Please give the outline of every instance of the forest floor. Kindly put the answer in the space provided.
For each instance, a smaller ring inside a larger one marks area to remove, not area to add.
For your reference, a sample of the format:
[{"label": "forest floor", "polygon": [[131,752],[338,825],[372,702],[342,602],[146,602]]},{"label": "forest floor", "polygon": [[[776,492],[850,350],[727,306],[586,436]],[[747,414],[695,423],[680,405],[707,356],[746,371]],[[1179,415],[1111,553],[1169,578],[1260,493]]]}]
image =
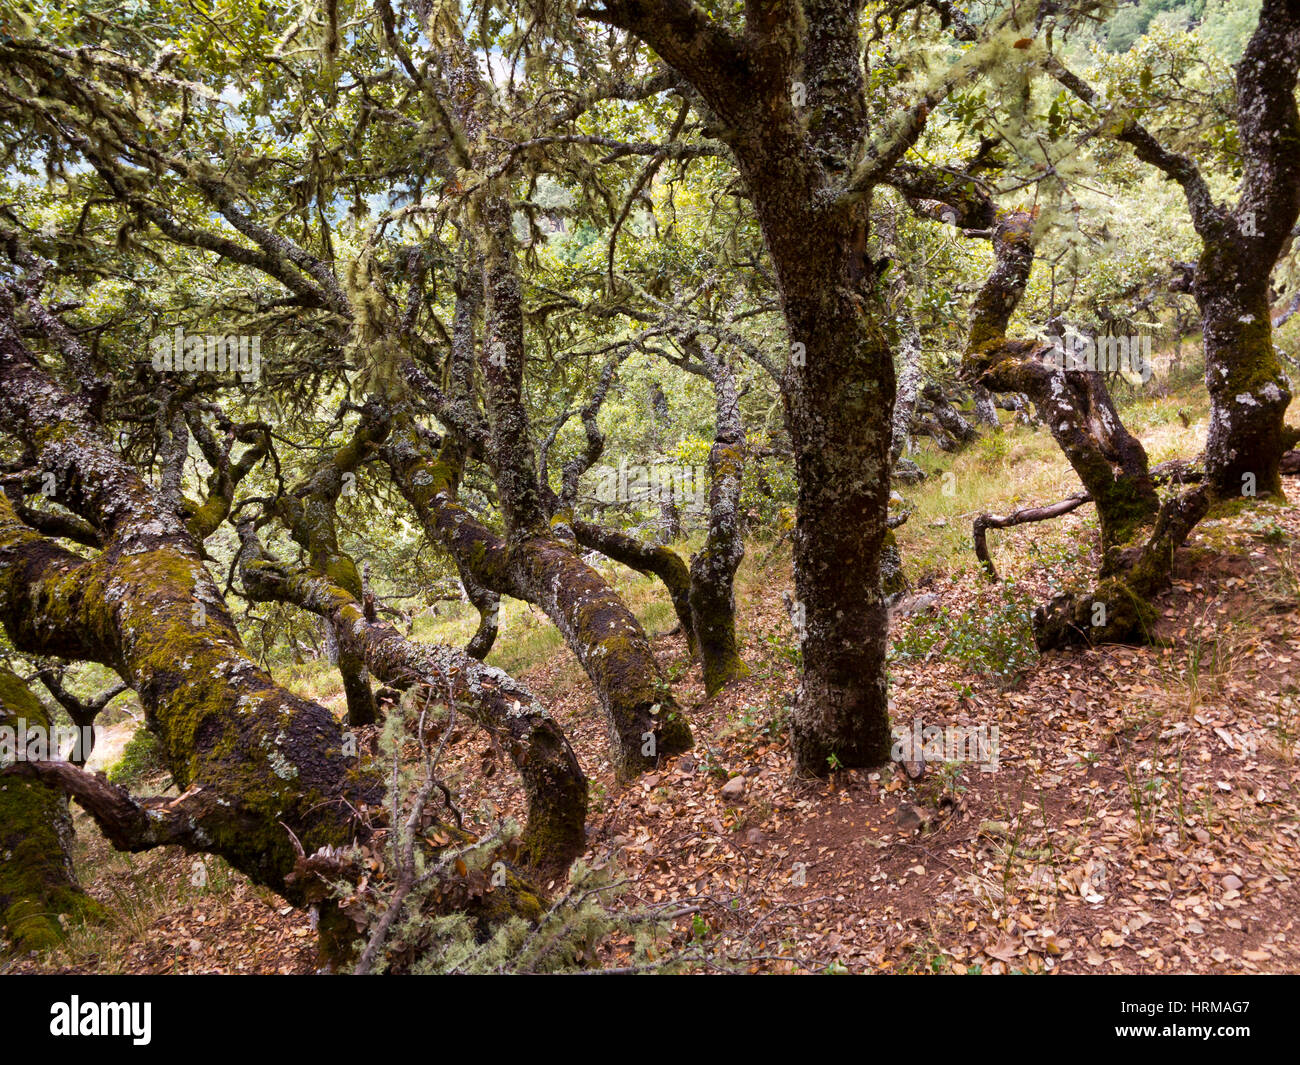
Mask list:
[{"label": "forest floor", "polygon": [[[959,456],[922,455],[931,479],[906,495],[916,510],[899,535],[913,589],[894,614],[890,673],[895,726],[979,728],[997,746],[974,761],[932,755],[917,778],[898,765],[875,771],[837,769],[821,780],[794,774],[784,728],[797,681],[798,649],[781,600],[791,583],[788,547],[752,543],[736,585],[748,678],[708,700],[677,635],[656,635],[654,644],[695,733],[695,748],[626,786],[616,783],[606,754],[605,723],[574,659],[523,604],[510,604],[495,661],[518,673],[564,727],[592,784],[588,861],[614,863],[626,885],[615,906],[687,909],[658,944],[662,957],[684,950],[737,970],[974,973],[1300,972],[1300,624],[1300,507],[1293,502],[1229,508],[1200,524],[1177,560],[1173,588],[1158,603],[1162,618],[1155,647],[1112,646],[1038,656],[1029,637],[1026,610],[1095,569],[1095,521],[1088,507],[1053,522],[992,534],[1001,584],[984,579],[970,554],[970,521],[977,513],[1064,498],[1074,487],[1069,471],[1040,430],[1009,426]],[[215,861],[168,850],[133,857],[114,853],[78,813],[78,867],[85,884],[111,911],[108,923],[77,929],[55,953],[0,962],[0,971],[311,972],[316,964],[310,917]],[[521,810],[519,788],[507,760],[466,728],[442,765],[470,826]],[[1196,454],[1206,418],[1192,391],[1155,396],[1124,410],[1156,460]],[[609,571],[653,633],[671,624],[653,583]],[[320,684],[313,694],[342,708],[331,670],[299,670],[293,680]],[[418,636],[453,639],[467,622],[455,616],[427,623]],[[606,962],[625,965],[633,944],[628,936],[605,944]],[[1300,500],[1300,479],[1286,478],[1290,500]]]}]

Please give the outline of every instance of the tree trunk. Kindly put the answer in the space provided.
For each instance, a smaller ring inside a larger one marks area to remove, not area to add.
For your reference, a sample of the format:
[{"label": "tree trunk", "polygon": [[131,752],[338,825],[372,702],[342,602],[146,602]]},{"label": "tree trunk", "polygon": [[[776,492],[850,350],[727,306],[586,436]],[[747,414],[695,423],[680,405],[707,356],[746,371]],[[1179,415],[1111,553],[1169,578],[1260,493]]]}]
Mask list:
[{"label": "tree trunk", "polygon": [[475,579],[495,591],[535,604],[548,615],[585,669],[610,724],[612,757],[620,773],[629,774],[653,767],[661,756],[690,748],[690,730],[661,674],[641,625],[607,583],[570,548],[546,536],[532,535],[510,546],[455,501],[456,476],[438,457],[407,415],[399,412],[384,451],[397,487],[411,505],[427,534],[445,545],[460,562],[472,570]]},{"label": "tree trunk", "polygon": [[975,406],[976,419],[979,424],[993,428],[1000,428],[1000,422],[997,413],[997,408],[990,392],[982,386],[976,384],[972,390]]},{"label": "tree trunk", "polygon": [[[665,545],[679,541],[683,536],[681,513],[675,497],[676,485],[670,483],[659,501],[660,513],[658,531],[659,545]],[[662,449],[661,425],[666,426],[670,420],[670,410],[667,398],[658,382],[652,381],[648,387],[648,396],[652,412],[651,427],[651,443],[658,452]],[[693,635],[688,633],[688,639],[694,651]],[[680,609],[677,616],[682,619]]]},{"label": "tree trunk", "polygon": [[[20,952],[54,946],[65,934],[60,917],[76,919],[100,915],[102,908],[81,889],[76,879],[70,851],[74,831],[66,796],[58,789],[39,781],[10,778],[0,782],[0,887],[0,929]],[[43,730],[47,745],[50,741],[51,720],[43,705],[17,675],[0,664],[0,729],[10,730],[15,742],[30,731]],[[25,756],[24,750],[14,750],[15,756]]]},{"label": "tree trunk", "polygon": [[745,460],[745,440],[734,377],[729,366],[717,354],[700,346],[699,350],[714,384],[716,429],[708,460],[710,484],[708,532],[704,546],[692,558],[690,568],[690,610],[698,643],[706,694],[711,696],[732,681],[747,676],[749,671],[740,655],[736,633],[734,579],[745,552],[739,512]]},{"label": "tree trunk", "polygon": [[[0,498],[0,613],[13,646],[27,653],[104,663],[134,687],[182,794],[177,798],[140,800],[66,763],[16,763],[5,774],[51,782],[78,798],[118,849],[140,850],[170,843],[222,856],[256,882],[271,887],[293,903],[321,905],[322,946],[342,952],[357,931],[338,911],[332,892],[316,878],[300,876],[302,857],[368,840],[383,815],[383,781],[345,750],[342,730],[327,709],[281,688],[247,656],[225,602],[201,560],[199,548],[182,521],[103,440],[84,403],[55,384],[25,351],[10,320],[0,319],[0,413],[33,443],[37,464],[55,476],[57,500],[98,529],[104,549],[90,560],[74,555],[23,525],[6,498]],[[536,896],[512,891],[496,899],[482,898],[467,884],[465,892],[449,891],[447,898],[465,909],[537,908]]]},{"label": "tree trunk", "polygon": [[[1239,199],[1231,208],[1216,201],[1194,158],[1166,148],[1139,122],[1129,118],[1120,126],[1117,138],[1131,145],[1139,159],[1157,168],[1182,187],[1192,222],[1202,242],[1202,252],[1190,282],[1201,316],[1211,417],[1205,452],[1207,484],[1221,498],[1281,494],[1280,457],[1300,435],[1283,424],[1291,392],[1273,345],[1268,293],[1271,272],[1287,246],[1300,210],[1300,116],[1294,95],[1300,70],[1300,0],[1263,0],[1255,28],[1234,71],[1236,82],[1235,115],[1240,148]],[[1097,91],[1053,57],[1047,65],[1054,77],[1082,100],[1101,107]]]},{"label": "tree trunk", "polygon": [[806,344],[806,366],[790,369],[784,402],[798,476],[798,504],[794,550],[795,592],[804,614],[803,672],[791,728],[797,764],[806,771],[824,773],[830,764],[869,766],[887,763],[891,748],[886,680],[887,612],[881,592],[880,571],[890,485],[889,421],[894,395],[892,357],[881,327],[861,317],[855,307],[832,291],[785,299],[792,339]]},{"label": "tree trunk", "polygon": [[1050,346],[1024,340],[1008,340],[1004,332],[1028,282],[1034,258],[1033,215],[1023,211],[1009,211],[999,215],[991,233],[996,262],[994,270],[976,297],[964,360],[964,372],[977,383],[996,392],[1026,394],[1097,505],[1103,551],[1126,544],[1155,521],[1159,503],[1143,446],[1122,424],[1100,372],[1067,369]]},{"label": "tree trunk", "polygon": [[[732,32],[692,4],[646,5],[630,0],[608,0],[591,16],[636,33],[695,87],[736,159],[775,270],[792,353],[781,383],[786,426],[792,442],[798,490],[794,560],[796,608],[803,616],[803,674],[792,722],[792,747],[800,769],[822,774],[835,765],[878,765],[888,763],[891,748],[886,681],[887,614],[880,588],[881,551],[886,529],[895,378],[878,269],[865,252],[876,158],[862,161],[863,174],[852,174],[864,133],[869,133],[861,62],[860,7],[842,0],[819,0],[806,6],[749,6],[741,32]],[[905,151],[907,133],[896,143]]]},{"label": "tree trunk", "polygon": [[1224,266],[1208,247],[1198,268],[1194,287],[1201,313],[1205,359],[1205,379],[1212,403],[1205,450],[1207,481],[1221,499],[1283,494],[1279,466],[1283,454],[1295,441],[1285,425],[1285,414],[1291,399],[1289,381],[1275,350],[1268,298],[1268,276],[1243,279],[1237,270]]},{"label": "tree trunk", "polygon": [[307,569],[292,571],[267,556],[253,532],[251,521],[240,525],[242,548],[239,568],[246,591],[257,600],[290,602],[332,620],[346,647],[383,681],[402,691],[419,686],[432,700],[454,705],[503,741],[524,782],[528,815],[521,843],[524,859],[533,866],[550,869],[565,868],[584,851],[587,781],[563,732],[525,687],[501,670],[486,666],[464,653],[410,641],[385,622],[368,619],[361,605],[343,588]]},{"label": "tree trunk", "polygon": [[[384,424],[380,419],[364,420],[354,438],[323,461],[310,476],[276,501],[275,509],[294,539],[307,553],[314,568],[348,591],[359,603],[364,597],[362,576],[354,560],[340,548],[336,528],[336,507],[346,485],[355,481],[356,469],[377,451],[383,440]],[[346,699],[348,724],[353,726],[372,725],[379,717],[365,664],[336,637],[337,655],[335,661],[341,675]]]}]

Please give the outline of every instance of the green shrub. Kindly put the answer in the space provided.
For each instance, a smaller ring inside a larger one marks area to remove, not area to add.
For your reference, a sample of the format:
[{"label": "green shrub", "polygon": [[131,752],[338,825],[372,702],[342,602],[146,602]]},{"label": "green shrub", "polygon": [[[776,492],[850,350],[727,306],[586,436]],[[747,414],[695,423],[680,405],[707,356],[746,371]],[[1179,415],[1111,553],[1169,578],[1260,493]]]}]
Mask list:
[{"label": "green shrub", "polygon": [[917,617],[900,629],[893,641],[892,657],[901,661],[923,661],[932,656],[941,656],[957,662],[972,672],[993,675],[1003,687],[1014,685],[1037,658],[1031,618],[1033,599],[1016,589],[1011,581],[1001,587],[1001,603],[991,613],[982,604],[954,615],[944,606],[935,617]]},{"label": "green shrub", "polygon": [[144,781],[169,773],[164,759],[162,747],[156,735],[148,727],[140,726],[123,750],[121,759],[108,770],[108,778],[111,783],[129,788],[133,787]]}]

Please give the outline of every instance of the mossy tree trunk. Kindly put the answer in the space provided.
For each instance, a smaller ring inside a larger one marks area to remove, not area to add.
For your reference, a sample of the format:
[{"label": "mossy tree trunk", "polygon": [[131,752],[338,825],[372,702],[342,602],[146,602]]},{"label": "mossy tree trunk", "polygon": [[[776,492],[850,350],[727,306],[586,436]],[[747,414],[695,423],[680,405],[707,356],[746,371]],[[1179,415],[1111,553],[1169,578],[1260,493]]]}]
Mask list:
[{"label": "mossy tree trunk", "polygon": [[739,515],[746,445],[734,375],[730,367],[714,352],[700,345],[699,350],[713,383],[715,395],[715,440],[709,452],[709,524],[705,543],[690,561],[690,606],[701,662],[706,693],[711,696],[732,681],[746,676],[749,671],[741,657],[737,640],[734,579],[745,553]]},{"label": "mossy tree trunk", "polygon": [[[551,442],[569,416],[558,419],[543,449],[539,475],[552,527],[572,536],[580,546],[602,553],[613,560],[647,575],[658,577],[667,591],[691,655],[695,658],[699,651],[690,603],[691,571],[679,554],[668,546],[646,543],[629,534],[577,516],[576,506],[581,477],[599,461],[604,452],[605,438],[598,424],[598,416],[613,382],[615,373],[630,349],[612,355],[603,368],[597,383],[580,412],[585,438],[585,447],[563,466],[559,494],[551,490],[549,482],[549,452]],[[666,400],[661,391],[652,390],[652,401],[656,395],[666,411]]]},{"label": "mossy tree trunk", "polygon": [[409,416],[399,409],[384,453],[399,491],[408,500],[427,535],[443,544],[479,583],[495,592],[533,603],[546,613],[586,671],[609,722],[612,756],[621,773],[634,773],[657,765],[659,756],[688,749],[691,735],[638,621],[598,573],[566,545],[548,535],[532,536],[513,544],[482,524],[455,497],[456,476]]},{"label": "mossy tree trunk", "polygon": [[[637,618],[605,580],[579,557],[571,531],[553,526],[538,471],[523,387],[526,348],[521,286],[508,184],[493,180],[475,194],[472,215],[483,292],[484,336],[475,365],[482,389],[486,425],[474,439],[497,487],[505,537],[486,529],[455,502],[456,476],[430,454],[431,448],[409,421],[399,430],[388,452],[397,484],[416,509],[427,531],[437,536],[483,586],[537,604],[555,624],[589,676],[609,723],[612,760],[622,776],[656,766],[660,757],[688,749],[691,732]],[[452,153],[459,166],[492,168],[499,165],[485,131],[493,94],[465,41],[449,26],[437,56],[451,90],[442,120],[448,127]]]},{"label": "mossy tree trunk", "polygon": [[667,591],[690,654],[694,656],[699,653],[691,607],[691,573],[687,564],[677,552],[666,546],[646,543],[631,535],[598,523],[574,518],[568,522],[579,545],[590,550],[596,551],[621,564],[648,576],[658,577]]},{"label": "mossy tree trunk", "polygon": [[[353,558],[341,549],[338,541],[336,508],[346,486],[355,485],[358,468],[376,454],[387,431],[387,421],[381,418],[363,418],[351,441],[330,454],[306,479],[276,500],[274,508],[295,541],[306,551],[312,567],[343,588],[359,603],[364,597],[361,573]],[[378,711],[365,665],[344,639],[338,642],[337,665],[341,675],[346,699],[348,724],[355,726],[372,724],[378,719]]]},{"label": "mossy tree trunk", "polygon": [[[1103,551],[1128,544],[1154,523],[1160,505],[1142,443],[1124,427],[1101,374],[1057,364],[1052,347],[1032,341],[1008,339],[1005,331],[1028,282],[1034,260],[1034,215],[1023,211],[994,212],[990,231],[996,266],[973,302],[963,370],[970,379],[995,392],[1027,395],[1097,506]],[[952,208],[969,209],[970,204],[957,199]],[[979,217],[986,217],[992,205],[979,207]]]},{"label": "mossy tree trunk", "polygon": [[1175,552],[1206,511],[1205,492],[1196,490],[1160,503],[1143,444],[1124,427],[1100,372],[1066,369],[1048,344],[1005,336],[1009,321],[1025,290],[1033,266],[1035,217],[1024,211],[999,211],[974,182],[955,181],[951,173],[907,168],[895,175],[900,189],[922,212],[968,230],[982,231],[994,243],[995,267],[973,302],[963,368],[968,378],[995,392],[1027,395],[1098,508],[1102,554],[1098,585],[1088,591],[1063,594],[1035,611],[1033,620],[1037,645],[1044,650],[1075,643],[1140,642],[1150,638],[1156,614],[1149,601],[1167,586]]},{"label": "mossy tree trunk", "polygon": [[887,618],[879,583],[889,494],[891,421],[895,387],[888,312],[874,264],[865,253],[872,188],[921,132],[930,103],[921,104],[880,145],[863,144],[870,135],[860,54],[860,8],[848,0],[819,0],[811,4],[750,5],[736,31],[685,0],[662,5],[608,0],[586,14],[638,35],[695,87],[703,101],[710,125],[731,149],[753,205],[776,275],[792,352],[781,381],[786,426],[792,442],[799,493],[794,555],[797,608],[803,613],[803,676],[791,727],[796,762],[806,771],[824,773],[832,764],[873,765],[887,763],[891,749],[885,667]]},{"label": "mossy tree trunk", "polygon": [[308,568],[293,570],[268,557],[257,538],[250,520],[240,523],[241,548],[240,571],[245,591],[253,600],[290,602],[332,621],[345,647],[381,679],[399,690],[418,688],[432,702],[452,705],[499,739],[508,752],[524,783],[529,812],[520,846],[527,863],[546,869],[564,868],[585,849],[587,781],[563,732],[525,687],[502,671],[482,664],[464,651],[412,642],[386,623],[367,618],[362,605],[347,590]]},{"label": "mossy tree trunk", "polygon": [[680,339],[687,356],[678,365],[709,379],[714,389],[716,431],[708,462],[709,496],[709,525],[705,544],[692,558],[689,568],[670,548],[642,543],[630,535],[575,518],[574,511],[580,479],[603,455],[605,440],[596,419],[622,356],[615,356],[606,364],[599,382],[582,411],[586,448],[565,465],[559,495],[542,486],[553,526],[573,532],[577,542],[641,572],[658,576],[666,586],[691,653],[700,659],[707,694],[711,695],[748,672],[739,654],[735,621],[734,578],[745,552],[739,512],[746,444],[733,371],[714,350],[705,348],[691,327],[679,321],[668,326]]},{"label": "mossy tree trunk", "polygon": [[90,560],[73,555],[22,524],[6,500],[0,500],[0,614],[13,645],[24,652],[102,663],[118,671],[136,691],[183,795],[165,808],[122,821],[116,811],[92,810],[116,846],[140,849],[172,841],[222,856],[255,880],[296,898],[286,879],[296,862],[291,833],[309,850],[348,843],[369,831],[358,813],[382,800],[382,783],[343,753],[342,732],[327,710],[280,687],[246,655],[231,616],[186,527],[140,476],[105,443],[84,406],[38,368],[7,321],[0,323],[0,411],[31,440],[39,468],[55,475],[57,500],[97,528],[105,546]]},{"label": "mossy tree trunk", "polygon": [[[10,316],[0,314],[0,414],[30,441],[36,468],[54,475],[55,499],[97,530],[103,549],[91,559],[74,555],[22,523],[6,497],[0,497],[0,615],[10,640],[22,652],[107,664],[135,689],[182,795],[139,800],[66,762],[20,762],[3,771],[5,784],[21,779],[49,782],[79,800],[118,849],[139,850],[170,844],[222,856],[246,875],[300,905],[320,905],[322,944],[328,953],[345,949],[357,930],[337,909],[331,890],[312,870],[314,862],[334,867],[333,850],[368,840],[385,817],[383,778],[359,762],[329,710],[283,689],[245,653],[232,618],[183,520],[103,439],[85,402],[69,394],[44,373],[24,347]],[[492,898],[486,912],[510,909],[536,916],[538,901],[525,884]],[[448,890],[448,903],[470,911],[484,901],[467,882],[465,891]]]},{"label": "mossy tree trunk", "polygon": [[[11,776],[0,779],[0,929],[18,950],[43,949],[57,944],[65,933],[63,920],[97,916],[102,908],[82,890],[77,881],[71,855],[73,828],[67,798],[62,791],[38,780],[26,780]],[[52,723],[44,706],[15,672],[0,664],[0,728],[11,730],[15,737],[42,729],[48,745]]]}]

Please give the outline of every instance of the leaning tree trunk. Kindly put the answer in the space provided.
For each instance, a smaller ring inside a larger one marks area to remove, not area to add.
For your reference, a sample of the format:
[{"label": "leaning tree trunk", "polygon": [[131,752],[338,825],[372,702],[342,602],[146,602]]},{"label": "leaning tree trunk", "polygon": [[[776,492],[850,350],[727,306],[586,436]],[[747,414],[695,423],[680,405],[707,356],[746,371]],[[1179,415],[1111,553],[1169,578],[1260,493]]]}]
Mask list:
[{"label": "leaning tree trunk", "polygon": [[[0,781],[0,929],[19,951],[42,949],[55,945],[64,935],[63,920],[97,916],[103,909],[81,889],[76,878],[70,850],[74,832],[66,795],[57,788],[37,780],[11,778]],[[44,706],[16,674],[0,664],[0,729],[10,730],[15,740],[41,729],[49,743],[51,720]],[[25,757],[25,751],[14,750],[15,757]]]},{"label": "leaning tree trunk", "polygon": [[1098,508],[1103,556],[1096,588],[1062,595],[1034,612],[1035,643],[1042,651],[1075,643],[1140,642],[1150,640],[1156,616],[1150,600],[1168,585],[1174,554],[1206,511],[1206,493],[1199,489],[1160,503],[1144,447],[1123,425],[1100,372],[1066,369],[1052,347],[1033,341],[1008,339],[1004,332],[1027,284],[1034,256],[1033,219],[1027,212],[1012,211],[1001,214],[991,230],[996,266],[974,302],[963,371],[994,392],[1027,394]]},{"label": "leaning tree trunk", "polygon": [[[480,442],[482,454],[498,490],[506,536],[490,565],[470,551],[455,552],[480,583],[500,593],[514,594],[543,608],[589,674],[609,724],[612,758],[621,776],[658,765],[659,756],[683,751],[691,745],[690,730],[638,620],[608,584],[578,556],[573,538],[561,542],[552,528],[536,464],[529,415],[524,399],[525,329],[509,178],[501,176],[483,183],[474,195],[468,216],[480,256],[485,330],[478,361],[487,425]],[[438,43],[437,59],[452,90],[441,118],[452,132],[449,148],[459,166],[504,171],[486,119],[494,93],[463,36],[449,25]],[[420,498],[421,520],[443,533],[441,540],[451,549],[465,541],[464,513],[433,515],[442,504],[454,502],[454,485],[444,472],[422,471],[401,490]],[[409,433],[393,468],[411,471],[424,465],[422,454],[408,451]],[[470,531],[469,538],[481,545],[496,538]],[[425,476],[432,473],[433,491]]]},{"label": "leaning tree trunk", "polygon": [[380,679],[401,691],[420,687],[432,700],[456,706],[502,742],[523,779],[528,811],[520,849],[526,861],[537,868],[564,870],[584,850],[588,783],[564,734],[527,689],[509,675],[450,648],[421,644],[407,639],[386,623],[367,618],[361,603],[325,575],[306,568],[293,570],[268,557],[256,537],[250,520],[240,524],[241,547],[240,574],[247,593],[256,600],[290,602],[332,621],[344,645]]},{"label": "leaning tree trunk", "polygon": [[1004,332],[1028,282],[1034,258],[1033,215],[1022,211],[1007,211],[999,216],[991,232],[996,266],[974,301],[963,369],[968,377],[994,392],[1026,394],[1098,507],[1103,551],[1127,544],[1156,520],[1159,503],[1144,447],[1123,425],[1100,372],[1066,369],[1049,346],[1028,341],[1008,340]]},{"label": "leaning tree trunk", "polygon": [[646,575],[657,577],[666,589],[691,655],[697,654],[698,648],[690,602],[691,586],[691,573],[687,564],[677,552],[666,546],[647,544],[628,534],[596,523],[574,518],[569,522],[578,544],[587,549],[597,551],[617,562]]},{"label": "leaning tree trunk", "polygon": [[655,766],[659,756],[690,748],[690,731],[655,660],[641,625],[605,581],[567,546],[547,536],[531,536],[511,545],[476,520],[455,498],[456,475],[439,457],[408,415],[399,411],[384,450],[396,486],[412,507],[426,534],[443,544],[486,587],[536,605],[548,615],[586,671],[609,722],[612,757],[620,773],[630,774]]}]

